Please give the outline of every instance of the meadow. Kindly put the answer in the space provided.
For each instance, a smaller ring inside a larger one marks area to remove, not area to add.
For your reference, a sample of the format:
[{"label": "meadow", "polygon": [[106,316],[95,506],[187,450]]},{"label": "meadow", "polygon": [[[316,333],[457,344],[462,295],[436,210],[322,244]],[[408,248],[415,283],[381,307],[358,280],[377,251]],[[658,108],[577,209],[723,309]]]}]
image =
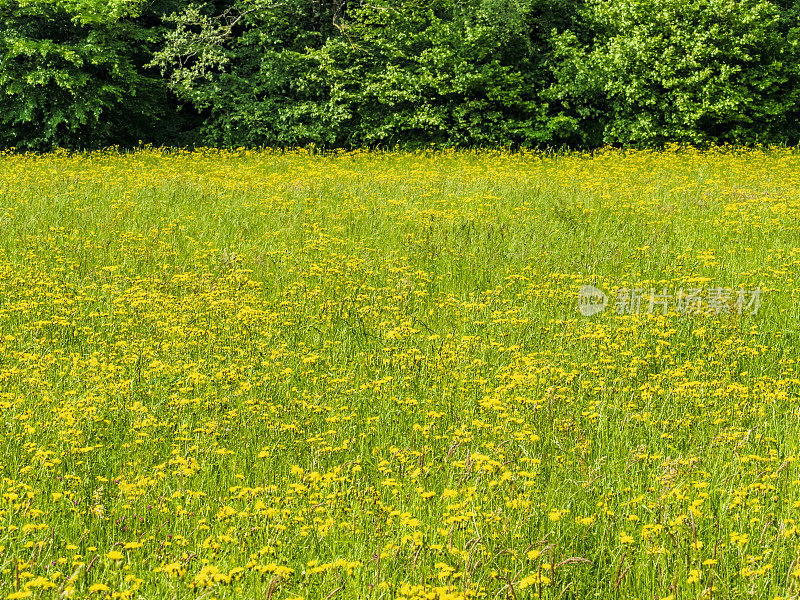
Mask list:
[{"label": "meadow", "polygon": [[[372,599],[797,598],[800,594],[800,285],[800,152],[794,149],[672,148],[662,152],[605,149],[590,153],[420,152],[186,151],[143,148],[135,152],[0,154],[0,598]],[[607,292],[610,305],[591,317],[579,313],[578,290],[586,284]]]}]

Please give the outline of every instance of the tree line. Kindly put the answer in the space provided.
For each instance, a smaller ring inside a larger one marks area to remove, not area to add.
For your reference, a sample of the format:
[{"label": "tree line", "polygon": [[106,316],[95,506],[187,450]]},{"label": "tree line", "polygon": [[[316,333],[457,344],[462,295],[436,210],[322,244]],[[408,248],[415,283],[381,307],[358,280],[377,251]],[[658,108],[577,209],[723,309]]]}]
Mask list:
[{"label": "tree line", "polygon": [[81,149],[146,144],[174,146],[369,147],[549,147],[590,148],[608,144],[635,147],[660,147],[666,144],[797,144],[800,137],[800,21],[800,0],[206,0],[0,0],[0,147],[42,151],[57,147]]}]

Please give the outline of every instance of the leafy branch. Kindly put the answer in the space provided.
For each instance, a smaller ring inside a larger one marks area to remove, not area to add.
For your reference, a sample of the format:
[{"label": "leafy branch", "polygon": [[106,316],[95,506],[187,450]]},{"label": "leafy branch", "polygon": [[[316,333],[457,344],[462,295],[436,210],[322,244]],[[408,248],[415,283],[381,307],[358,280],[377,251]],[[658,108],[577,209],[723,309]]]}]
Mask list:
[{"label": "leafy branch", "polygon": [[208,106],[212,99],[200,90],[201,84],[211,80],[214,74],[224,69],[230,62],[230,51],[227,45],[233,36],[234,28],[246,17],[251,14],[276,9],[286,4],[282,2],[259,2],[243,10],[235,6],[230,7],[220,14],[213,16],[204,13],[202,5],[194,3],[187,6],[184,11],[164,16],[162,20],[175,26],[165,37],[165,42],[162,48],[154,54],[153,60],[146,66],[160,68],[162,76],[168,74],[168,86],[179,95],[194,102],[199,107]]}]

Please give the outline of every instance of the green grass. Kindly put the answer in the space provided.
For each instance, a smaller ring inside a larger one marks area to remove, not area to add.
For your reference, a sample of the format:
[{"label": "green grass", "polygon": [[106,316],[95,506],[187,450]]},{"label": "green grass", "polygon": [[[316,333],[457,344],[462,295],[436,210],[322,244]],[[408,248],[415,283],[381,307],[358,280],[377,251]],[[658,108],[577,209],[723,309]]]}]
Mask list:
[{"label": "green grass", "polygon": [[[555,155],[473,153],[311,155],[303,152],[158,152],[0,156],[0,445],[0,597],[245,598],[697,598],[792,597],[798,595],[798,331],[797,276],[800,271],[800,157],[792,150],[722,150]],[[622,288],[764,290],[757,314],[646,314],[614,315],[615,292]],[[578,313],[578,289],[586,283],[605,290],[613,304],[593,318]]]}]

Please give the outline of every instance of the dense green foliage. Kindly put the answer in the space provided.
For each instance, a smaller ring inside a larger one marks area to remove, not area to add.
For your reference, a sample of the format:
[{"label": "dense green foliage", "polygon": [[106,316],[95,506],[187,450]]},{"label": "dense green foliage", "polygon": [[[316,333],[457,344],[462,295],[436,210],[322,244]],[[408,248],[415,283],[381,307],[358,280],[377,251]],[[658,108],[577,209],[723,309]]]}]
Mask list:
[{"label": "dense green foliage", "polygon": [[[671,141],[687,143],[796,142],[797,128],[787,129],[787,120],[796,113],[798,82],[796,75],[797,49],[796,31],[783,28],[779,8],[766,0],[631,0],[592,0],[588,14],[594,39],[591,45],[583,44],[569,31],[554,40],[562,59],[559,64],[561,91],[583,108],[585,116],[603,123],[603,143],[658,145]],[[789,34],[788,39],[780,37],[778,33]]]},{"label": "dense green foliage", "polygon": [[121,0],[78,1],[70,0],[34,1],[0,0],[0,146],[42,150],[55,146],[89,148],[115,144],[131,145],[142,139],[158,143],[168,143],[191,124],[191,117],[175,114],[179,105],[157,70],[142,68],[164,36],[159,13],[178,5],[160,0],[146,4]]},{"label": "dense green foliage", "polygon": [[211,0],[194,4],[184,0],[0,0],[0,146],[34,149],[136,144],[138,140],[171,145],[262,146],[380,147],[407,146],[554,146],[591,147],[606,144],[652,147],[670,143],[798,143],[798,7],[790,0],[407,0]]}]

